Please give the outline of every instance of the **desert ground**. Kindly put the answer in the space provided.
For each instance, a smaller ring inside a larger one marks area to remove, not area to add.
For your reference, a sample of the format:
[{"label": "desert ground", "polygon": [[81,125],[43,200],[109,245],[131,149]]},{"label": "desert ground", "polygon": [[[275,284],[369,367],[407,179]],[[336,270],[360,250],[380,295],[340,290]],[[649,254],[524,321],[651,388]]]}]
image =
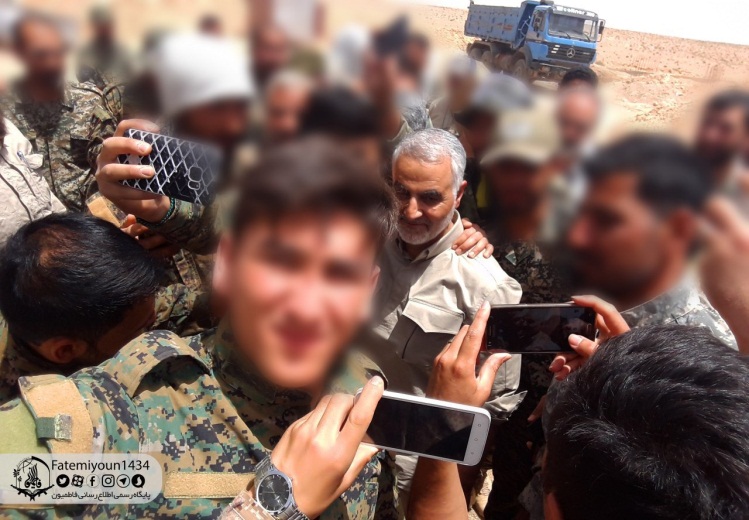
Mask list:
[{"label": "desert ground", "polygon": [[[594,68],[604,80],[608,99],[619,108],[620,117],[639,126],[650,128],[672,127],[681,132],[690,127],[701,101],[710,93],[726,86],[749,86],[749,47],[681,39],[614,29],[618,21],[611,19],[608,24]],[[448,52],[462,51],[471,40],[462,34],[467,10],[424,6],[393,5],[380,0],[322,0],[326,13],[325,34],[327,38],[347,23],[357,23],[374,27],[384,25],[399,11],[407,10],[415,27],[430,36],[436,48]],[[229,34],[239,37],[247,24],[246,0],[114,0],[112,4],[117,15],[119,35],[135,49],[145,33],[154,28],[191,27],[202,13],[213,12],[221,17]],[[28,0],[23,4],[38,9],[58,13],[77,23],[76,35],[80,41],[86,38],[85,19],[90,0]],[[508,0],[509,5],[520,1]]]}]

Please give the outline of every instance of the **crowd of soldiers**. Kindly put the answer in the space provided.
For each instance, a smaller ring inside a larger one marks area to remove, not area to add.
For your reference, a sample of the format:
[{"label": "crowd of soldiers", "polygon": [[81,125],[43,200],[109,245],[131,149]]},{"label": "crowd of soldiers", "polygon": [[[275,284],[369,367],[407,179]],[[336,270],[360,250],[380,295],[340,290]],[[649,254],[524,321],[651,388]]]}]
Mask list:
[{"label": "crowd of soldiers", "polygon": [[[279,23],[252,20],[244,53],[224,33],[220,17],[206,15],[193,31],[148,33],[137,59],[118,42],[112,10],[97,6],[90,17],[92,39],[76,53],[76,82],[66,82],[70,43],[57,18],[36,12],[20,12],[3,44],[24,68],[0,96],[0,191],[5,202],[0,209],[0,423],[0,453],[148,453],[163,466],[163,490],[148,504],[56,505],[27,510],[0,504],[0,515],[15,518],[186,517],[332,519],[467,518],[470,513],[488,519],[742,519],[749,510],[749,229],[749,93],[738,89],[717,93],[703,106],[695,136],[689,144],[664,133],[605,135],[606,107],[595,71],[585,67],[568,71],[555,92],[541,90],[459,54],[436,66],[428,37],[397,24],[373,32],[354,25],[339,32],[324,52],[295,40]],[[474,468],[380,450],[362,442],[383,389],[484,407],[493,419],[483,462]],[[597,312],[597,339],[570,336],[571,355],[479,355],[490,306],[573,301]],[[215,146],[224,158],[215,200],[206,206],[130,188],[121,181],[154,178],[154,168],[118,160],[124,155],[147,156],[153,146],[125,135],[132,128]],[[255,475],[271,467],[292,479],[293,496],[284,512],[267,511],[254,493]],[[69,428],[42,427],[62,418]]]}]

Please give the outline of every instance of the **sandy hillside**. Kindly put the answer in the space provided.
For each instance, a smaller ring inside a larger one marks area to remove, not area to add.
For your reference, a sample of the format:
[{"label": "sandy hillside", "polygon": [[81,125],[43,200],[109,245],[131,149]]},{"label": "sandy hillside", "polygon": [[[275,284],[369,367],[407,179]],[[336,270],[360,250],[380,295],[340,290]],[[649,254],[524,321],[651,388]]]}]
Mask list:
[{"label": "sandy hillside", "polygon": [[[609,96],[620,105],[629,120],[649,127],[668,125],[683,129],[693,116],[698,103],[710,92],[725,86],[749,86],[749,47],[733,45],[710,43],[617,30],[608,27],[604,36],[595,68],[607,83]],[[230,34],[240,35],[247,19],[244,0],[114,0],[113,4],[118,18],[120,35],[134,46],[147,30],[158,27],[179,27],[192,26],[200,15],[209,11],[220,14]],[[431,37],[438,48],[446,50],[463,50],[469,41],[462,33],[467,10],[422,6],[410,7],[412,23]],[[354,22],[370,26],[385,24],[401,7],[394,8],[378,0],[323,0],[327,14],[326,33],[331,34],[343,25]],[[84,20],[89,0],[26,0],[25,5],[58,13],[80,22]],[[616,20],[608,20],[609,26],[616,26]],[[78,35],[85,39],[85,30],[80,30]]]}]

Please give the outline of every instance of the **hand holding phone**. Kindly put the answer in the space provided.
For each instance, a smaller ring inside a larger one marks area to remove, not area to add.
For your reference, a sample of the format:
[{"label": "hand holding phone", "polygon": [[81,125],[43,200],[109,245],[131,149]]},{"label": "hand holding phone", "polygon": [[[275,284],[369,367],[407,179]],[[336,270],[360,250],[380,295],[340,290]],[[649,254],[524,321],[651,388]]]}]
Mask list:
[{"label": "hand holding phone", "polygon": [[119,164],[139,166],[150,166],[154,171],[154,175],[148,178],[126,179],[121,181],[124,185],[144,191],[174,198],[201,205],[209,205],[214,197],[221,157],[220,153],[216,148],[209,146],[137,129],[130,129],[125,132],[126,137],[147,143],[152,148],[147,155],[133,154],[123,154],[118,157]]}]

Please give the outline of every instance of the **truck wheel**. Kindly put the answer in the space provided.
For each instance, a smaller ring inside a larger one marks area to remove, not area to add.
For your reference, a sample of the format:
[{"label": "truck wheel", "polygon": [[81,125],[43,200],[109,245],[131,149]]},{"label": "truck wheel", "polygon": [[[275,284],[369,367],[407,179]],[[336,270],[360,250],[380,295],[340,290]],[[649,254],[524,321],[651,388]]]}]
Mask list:
[{"label": "truck wheel", "polygon": [[493,62],[493,55],[491,51],[487,50],[483,52],[483,53],[480,61],[491,71],[495,70],[494,69]]},{"label": "truck wheel", "polygon": [[511,73],[514,77],[526,83],[530,83],[531,81],[532,73],[526,61],[525,57],[521,55],[521,56],[516,57],[513,63]]},{"label": "truck wheel", "polygon": [[509,54],[503,54],[498,58],[497,62],[499,70],[503,72],[510,73],[512,72],[513,56]]},{"label": "truck wheel", "polygon": [[481,61],[483,56],[483,52],[481,47],[473,46],[469,52],[469,56],[473,59],[477,61]]}]

